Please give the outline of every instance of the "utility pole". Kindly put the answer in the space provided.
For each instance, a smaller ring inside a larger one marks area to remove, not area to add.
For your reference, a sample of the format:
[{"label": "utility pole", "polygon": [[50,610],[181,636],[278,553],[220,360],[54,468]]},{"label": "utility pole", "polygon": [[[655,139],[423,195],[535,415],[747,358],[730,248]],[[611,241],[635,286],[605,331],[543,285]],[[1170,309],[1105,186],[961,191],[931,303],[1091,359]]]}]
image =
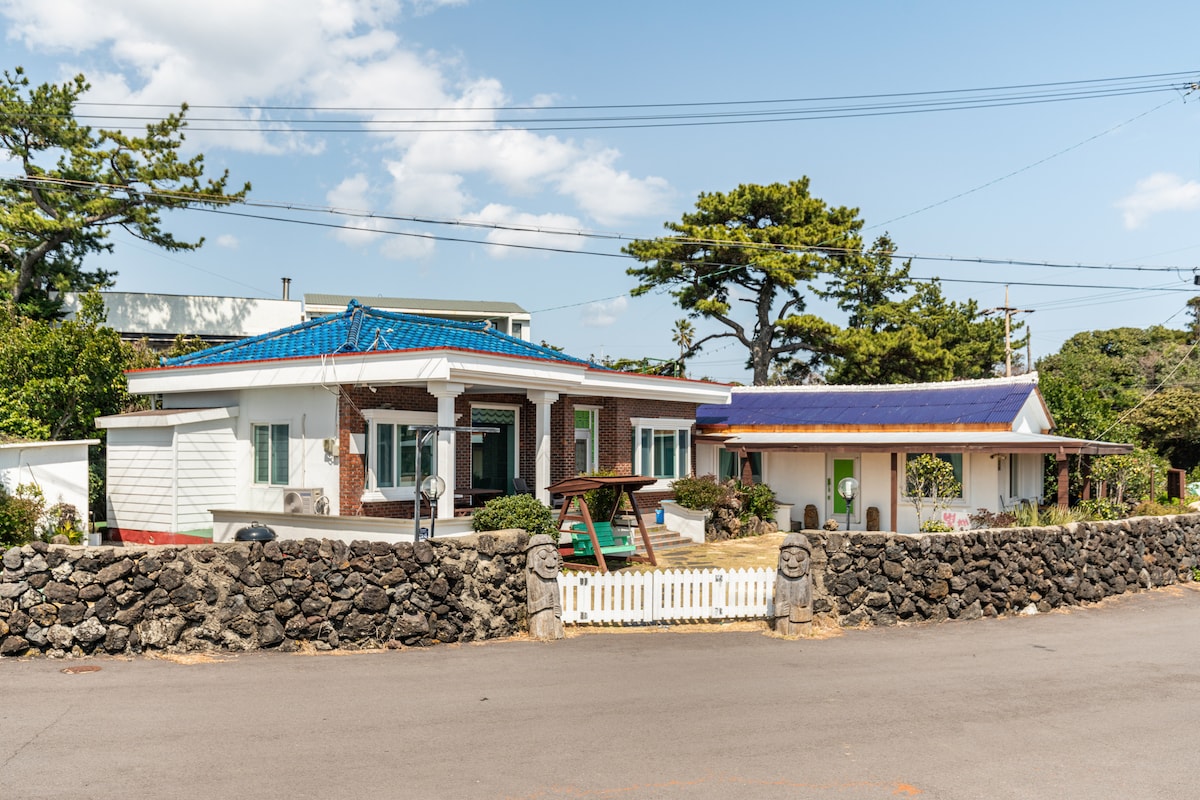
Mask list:
[{"label": "utility pole", "polygon": [[984,314],[997,313],[1003,313],[1005,317],[1005,377],[1011,377],[1012,372],[1011,322],[1013,315],[1021,313],[1034,313],[1034,310],[1020,309],[1009,306],[1009,286],[1005,285],[1005,306],[986,310]]}]

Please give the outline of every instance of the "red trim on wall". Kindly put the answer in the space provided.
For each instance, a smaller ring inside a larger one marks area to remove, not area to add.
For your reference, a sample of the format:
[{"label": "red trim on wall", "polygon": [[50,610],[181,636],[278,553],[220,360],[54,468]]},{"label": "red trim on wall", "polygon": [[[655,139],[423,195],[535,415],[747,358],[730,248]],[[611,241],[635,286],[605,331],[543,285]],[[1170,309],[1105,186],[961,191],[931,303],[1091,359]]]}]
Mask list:
[{"label": "red trim on wall", "polygon": [[185,534],[122,528],[108,528],[105,532],[105,539],[112,542],[126,544],[174,545],[183,544],[212,544],[212,538]]}]

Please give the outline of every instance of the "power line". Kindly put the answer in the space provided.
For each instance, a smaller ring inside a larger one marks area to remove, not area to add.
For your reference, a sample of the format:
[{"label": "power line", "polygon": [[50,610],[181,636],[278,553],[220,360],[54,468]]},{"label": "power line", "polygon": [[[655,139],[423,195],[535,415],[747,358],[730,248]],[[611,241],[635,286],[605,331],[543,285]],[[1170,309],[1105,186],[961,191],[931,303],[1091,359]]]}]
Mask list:
[{"label": "power line", "polygon": [[[484,240],[447,236],[421,232],[365,228],[359,226],[235,211],[230,204],[216,207],[194,205],[181,208],[214,214],[338,230],[346,230],[440,241],[524,250],[620,259],[633,259],[624,253],[618,253]],[[909,283],[932,282],[1062,288],[1062,283],[934,277],[909,277]],[[92,184],[37,178],[0,178],[4,181],[17,182],[52,183],[73,191],[94,191],[98,189],[128,189],[121,186]],[[1072,283],[1070,288],[1146,292],[1195,292],[1187,288],[1155,288]],[[357,216],[353,213],[330,208],[303,207],[292,204],[261,203],[245,203],[251,206]],[[744,269],[751,265],[717,262],[674,262],[686,267],[709,267],[718,269],[716,274]],[[932,260],[1001,264],[1018,264],[1022,262],[946,256],[930,256]],[[1025,266],[1052,266],[1081,269],[1107,269],[1112,265],[1053,264],[1049,262],[1024,262]],[[188,193],[141,191],[142,196],[163,196],[177,200],[189,198]],[[369,218],[408,221],[419,219],[375,214],[362,214]],[[1191,268],[1179,267],[1142,267],[1148,271],[1182,271]],[[503,230],[519,230],[523,232],[547,232],[538,229],[509,226]],[[813,249],[824,251],[859,252],[845,248],[822,247]],[[628,239],[620,234],[598,234],[604,238]],[[466,224],[459,221],[426,221],[449,225]],[[593,300],[569,305],[560,308],[576,307],[598,301]],[[592,234],[580,232],[562,234],[587,237]],[[469,223],[474,226],[494,227],[490,224]],[[752,243],[740,243],[760,247]]]},{"label": "power line", "polygon": [[[699,101],[626,104],[558,105],[548,108],[575,110],[598,110],[753,105],[880,99],[1065,87],[1109,83],[1115,84],[1163,79],[1170,79],[1172,83],[1186,80],[1197,75],[1197,70],[1092,79],[978,87],[962,89],[930,90],[911,92],[824,96],[778,99]],[[391,107],[369,106],[336,106],[188,104],[192,108],[223,110],[277,110],[322,112],[431,111],[442,111],[445,106],[399,106]],[[76,105],[89,105],[110,107],[179,108],[177,104],[119,102],[78,101]],[[471,107],[476,111],[493,111],[516,110],[539,111],[546,110],[548,106],[511,106]]]},{"label": "power line", "polygon": [[[820,98],[680,104],[676,103],[554,107],[505,107],[459,109],[444,107],[408,108],[196,105],[193,109],[246,111],[255,114],[275,110],[321,113],[333,111],[367,114],[407,112],[435,112],[434,118],[366,119],[323,119],[259,116],[243,117],[191,116],[187,123],[188,130],[205,132],[304,133],[494,132],[498,130],[555,131],[708,126],[855,118],[1043,104],[1163,92],[1186,93],[1193,84],[1183,78],[1197,74],[1190,72],[1125,78],[1026,85],[973,90],[949,90]],[[153,116],[73,113],[76,119],[128,123],[159,121]],[[565,110],[663,109],[661,113],[610,115],[561,115]],[[481,111],[522,111],[524,116],[453,117],[457,114],[476,114]],[[77,105],[102,105],[106,107],[164,107],[158,104],[89,103],[80,100]],[[667,112],[670,108],[725,108],[735,106],[742,110]],[[854,102],[806,107],[802,105],[840,100]],[[560,115],[529,119],[529,115],[552,111]],[[749,108],[793,103],[789,108]],[[198,121],[217,125],[195,125]]]},{"label": "power line", "polygon": [[[215,209],[190,206],[186,208],[220,213],[235,206],[324,214],[362,219],[468,228],[504,232],[524,233],[626,242],[671,237],[642,237],[628,234],[549,226],[522,225],[461,219],[392,214],[294,202],[242,200],[236,203],[223,203]],[[1175,273],[1194,273],[1198,267],[1183,265],[1103,264],[1059,262],[973,256],[931,255],[915,253],[891,253],[892,259],[936,262],[1065,269]],[[800,253],[837,254],[855,255],[862,252],[860,248],[842,247],[831,245],[780,245],[687,237],[676,237],[670,241],[701,247],[778,253],[784,250]],[[318,223],[310,223],[320,226],[448,241],[616,258],[625,258],[625,254],[533,245],[520,245],[500,242],[453,237],[440,237],[432,234],[396,231]],[[127,186],[33,176],[0,176],[0,181],[31,184],[47,184],[75,191],[129,191]],[[210,203],[214,200],[193,193],[161,190],[153,191],[139,190],[142,196],[176,200],[193,200]],[[747,266],[715,261],[675,262],[700,267],[721,267],[740,268]],[[282,221],[289,220],[262,215],[240,214],[230,211],[231,215]]]}]

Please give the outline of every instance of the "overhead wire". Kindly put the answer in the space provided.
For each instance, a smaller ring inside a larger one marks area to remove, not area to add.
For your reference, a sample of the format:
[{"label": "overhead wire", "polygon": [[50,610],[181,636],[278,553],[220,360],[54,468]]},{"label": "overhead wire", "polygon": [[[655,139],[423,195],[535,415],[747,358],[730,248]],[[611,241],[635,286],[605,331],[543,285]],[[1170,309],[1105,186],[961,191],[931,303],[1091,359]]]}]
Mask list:
[{"label": "overhead wire", "polygon": [[[214,214],[332,229],[524,250],[572,255],[582,255],[625,260],[633,257],[620,253],[486,240],[390,229],[365,228],[360,226],[236,211],[233,203],[224,203],[216,207],[189,205],[182,208]],[[633,240],[637,238],[619,234],[546,229],[535,227],[354,212],[332,208],[286,203],[246,202],[247,206],[395,221],[421,221],[431,224],[484,228],[507,231],[621,240]],[[1192,269],[1184,266],[1112,265],[1077,264],[970,257],[907,255],[895,254],[895,258],[919,260],[1074,269],[1122,269],[1153,272],[1184,272]],[[1059,288],[1062,284],[1006,279],[953,278],[937,276],[908,278],[911,283],[934,281],[988,285],[1003,285]],[[75,191],[124,190],[124,186],[32,177],[0,177],[3,181],[48,183]],[[1192,291],[1184,288],[1121,286],[1075,283],[1070,288],[1135,292],[1169,292]],[[688,244],[777,251],[779,246],[695,239],[683,239]],[[746,264],[733,264],[717,261],[678,262],[681,266],[713,268],[717,274],[734,272],[745,268]],[[204,199],[182,192],[140,191],[145,196],[162,196],[174,199]],[[859,253],[856,249],[825,246],[812,248],[794,247],[797,252],[819,251],[824,252]],[[548,311],[578,307],[630,295],[626,293],[612,297],[558,306],[541,310]]]},{"label": "overhead wire", "polygon": [[[206,132],[299,133],[335,133],[494,132],[498,130],[553,131],[710,126],[857,118],[1031,105],[1166,92],[1178,94],[1193,87],[1195,71],[1142,76],[957,90],[944,90],[818,98],[771,99],[767,100],[589,106],[427,107],[343,107],[192,105],[188,109],[239,110],[252,114],[246,117],[191,116],[186,124],[189,130]],[[434,118],[380,119],[364,118],[334,119],[258,116],[264,112],[281,110],[321,114],[334,111],[364,115],[403,112],[434,112]],[[75,113],[82,121],[146,122],[158,119],[133,115]],[[562,116],[563,111],[607,111],[661,109],[663,113],[578,116]],[[514,111],[542,114],[552,111],[561,115],[540,118],[495,116],[463,117],[457,115]],[[78,100],[78,106],[131,107],[164,107],[157,104],[93,104]],[[666,112],[670,109],[721,109],[735,107],[740,110]],[[805,108],[805,104],[853,101]],[[791,104],[791,108],[750,108]]]}]

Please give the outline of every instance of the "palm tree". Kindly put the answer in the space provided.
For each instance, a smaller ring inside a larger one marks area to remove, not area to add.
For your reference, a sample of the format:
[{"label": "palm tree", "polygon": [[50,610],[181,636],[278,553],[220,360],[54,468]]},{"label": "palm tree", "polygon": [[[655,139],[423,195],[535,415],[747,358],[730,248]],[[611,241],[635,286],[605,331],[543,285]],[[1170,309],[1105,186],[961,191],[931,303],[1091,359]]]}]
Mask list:
[{"label": "palm tree", "polygon": [[681,377],[683,373],[683,366],[685,357],[689,354],[695,337],[695,330],[693,325],[686,319],[677,319],[674,325],[672,341],[679,346],[680,350],[679,358],[677,364],[678,368],[676,374]]}]

